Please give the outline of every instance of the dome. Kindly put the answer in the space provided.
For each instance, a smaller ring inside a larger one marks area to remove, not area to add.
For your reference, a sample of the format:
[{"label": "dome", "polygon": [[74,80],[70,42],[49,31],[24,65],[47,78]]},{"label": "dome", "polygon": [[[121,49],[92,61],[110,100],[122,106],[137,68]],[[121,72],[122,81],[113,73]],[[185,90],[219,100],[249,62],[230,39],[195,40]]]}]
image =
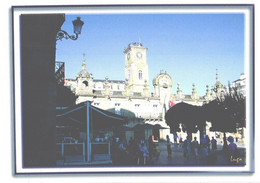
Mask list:
[{"label": "dome", "polygon": [[90,78],[91,76],[91,74],[87,72],[86,67],[85,59],[86,61],[85,57],[83,57],[82,70],[78,73],[77,77],[82,78]]},{"label": "dome", "polygon": [[162,72],[156,76],[153,80],[153,84],[154,86],[157,85],[164,87],[172,87],[173,83],[172,79],[169,74],[168,74],[165,72],[160,71]]},{"label": "dome", "polygon": [[91,77],[91,74],[89,73],[85,70],[81,70],[78,74],[77,77],[83,78],[87,78]]}]

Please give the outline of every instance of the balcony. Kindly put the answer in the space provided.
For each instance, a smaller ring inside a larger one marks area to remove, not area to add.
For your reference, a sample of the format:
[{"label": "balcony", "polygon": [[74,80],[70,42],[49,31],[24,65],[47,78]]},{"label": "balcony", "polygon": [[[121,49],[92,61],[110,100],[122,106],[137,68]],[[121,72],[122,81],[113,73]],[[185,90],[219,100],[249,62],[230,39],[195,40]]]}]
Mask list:
[{"label": "balcony", "polygon": [[65,73],[65,64],[64,62],[56,61],[55,64],[55,78],[58,84],[64,85]]}]

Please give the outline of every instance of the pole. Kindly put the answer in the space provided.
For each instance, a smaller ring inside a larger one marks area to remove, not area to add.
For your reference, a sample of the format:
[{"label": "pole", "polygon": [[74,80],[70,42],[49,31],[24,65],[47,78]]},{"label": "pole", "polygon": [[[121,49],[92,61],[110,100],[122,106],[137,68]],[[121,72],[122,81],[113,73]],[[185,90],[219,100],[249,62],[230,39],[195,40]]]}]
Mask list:
[{"label": "pole", "polygon": [[64,157],[64,143],[62,141],[61,146],[61,153],[63,159]]},{"label": "pole", "polygon": [[83,161],[84,163],[86,159],[85,154],[85,143],[84,141],[82,145],[83,147]]},{"label": "pole", "polygon": [[87,102],[87,117],[86,115],[87,123],[87,136],[86,134],[87,142],[87,162],[90,162],[91,161],[91,157],[90,142],[90,118],[89,114],[90,116],[90,110],[89,112],[90,108],[90,102]]}]

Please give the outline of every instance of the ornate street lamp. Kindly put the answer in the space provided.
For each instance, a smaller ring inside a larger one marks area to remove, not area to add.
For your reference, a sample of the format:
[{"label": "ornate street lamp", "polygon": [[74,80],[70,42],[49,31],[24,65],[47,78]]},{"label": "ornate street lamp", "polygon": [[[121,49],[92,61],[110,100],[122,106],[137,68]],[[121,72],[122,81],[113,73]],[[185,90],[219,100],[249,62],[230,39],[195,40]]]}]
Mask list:
[{"label": "ornate street lamp", "polygon": [[63,38],[68,39],[76,40],[78,39],[78,35],[81,34],[81,30],[84,23],[84,22],[80,20],[80,17],[76,17],[78,18],[72,22],[73,24],[74,30],[74,34],[76,35],[69,35],[66,31],[62,30],[61,30],[57,33],[56,40],[62,40]]}]

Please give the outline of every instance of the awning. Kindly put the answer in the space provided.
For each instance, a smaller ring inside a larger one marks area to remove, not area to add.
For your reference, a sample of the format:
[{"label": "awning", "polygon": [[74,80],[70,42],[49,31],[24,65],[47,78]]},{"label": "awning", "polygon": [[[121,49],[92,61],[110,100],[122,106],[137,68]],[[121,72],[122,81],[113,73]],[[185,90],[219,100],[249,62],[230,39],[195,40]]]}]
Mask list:
[{"label": "awning", "polygon": [[[89,110],[90,128],[93,128],[94,130],[105,129],[113,127],[117,127],[127,123],[127,119],[124,117],[104,110],[90,105]],[[86,129],[87,111],[87,102],[91,103],[88,101],[63,110],[57,110],[57,115],[56,113],[57,121],[57,126],[61,125],[64,126],[75,126],[83,128],[81,129]]]},{"label": "awning", "polygon": [[150,129],[154,130],[163,129],[170,129],[168,128],[162,127],[162,126],[158,124],[154,125],[153,125],[146,123],[144,124],[138,124],[133,127],[132,130],[136,131],[141,130]]}]

